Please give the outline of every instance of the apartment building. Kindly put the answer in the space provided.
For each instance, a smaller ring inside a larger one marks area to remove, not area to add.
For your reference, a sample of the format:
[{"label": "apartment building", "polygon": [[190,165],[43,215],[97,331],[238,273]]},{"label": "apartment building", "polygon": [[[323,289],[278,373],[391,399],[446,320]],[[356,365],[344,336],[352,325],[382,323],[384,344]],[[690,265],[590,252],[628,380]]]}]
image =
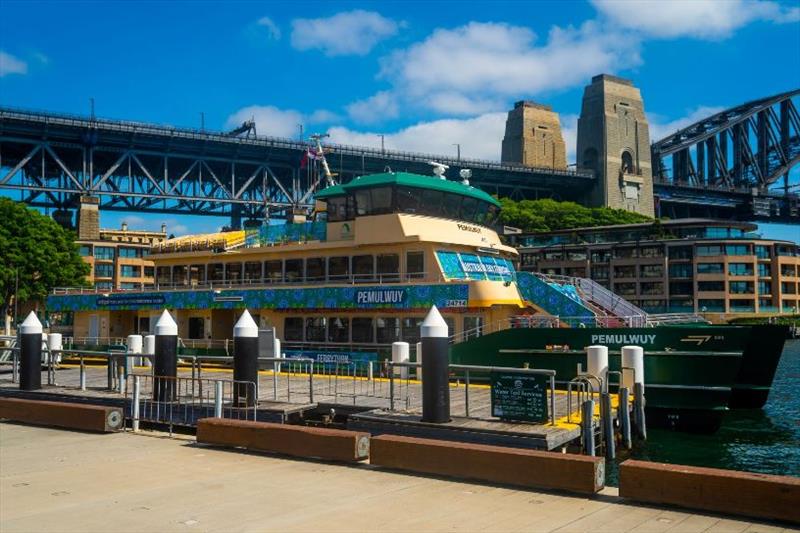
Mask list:
[{"label": "apartment building", "polygon": [[757,225],[744,222],[697,219],[682,219],[650,223],[563,230],[546,233],[508,235],[509,241],[520,250],[520,269],[554,275],[589,277],[649,312],[738,313],[791,313],[800,310],[800,253],[798,243],[765,239],[756,233]]}]

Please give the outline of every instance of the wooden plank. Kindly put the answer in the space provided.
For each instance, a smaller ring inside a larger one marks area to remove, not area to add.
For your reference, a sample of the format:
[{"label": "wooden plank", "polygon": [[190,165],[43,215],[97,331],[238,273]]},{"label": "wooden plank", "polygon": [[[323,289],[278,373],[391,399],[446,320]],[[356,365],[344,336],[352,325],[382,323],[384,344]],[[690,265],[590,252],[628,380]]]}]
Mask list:
[{"label": "wooden plank", "polygon": [[97,432],[112,432],[122,429],[124,424],[123,412],[120,408],[95,405],[0,397],[0,418],[38,425]]},{"label": "wooden plank", "polygon": [[800,478],[743,472],[709,468],[667,464],[633,460],[627,460],[620,465],[619,484],[619,496],[642,502],[677,505],[687,508],[736,514],[751,517],[783,520],[800,524]]},{"label": "wooden plank", "polygon": [[356,462],[368,458],[370,445],[369,434],[344,430],[278,424],[216,418],[206,418],[199,420],[197,427],[197,443],[244,448],[249,450],[276,453],[298,457],[350,462]]},{"label": "wooden plank", "polygon": [[460,478],[507,484],[543,489],[557,489],[593,495],[604,487],[605,462],[603,458],[504,447],[389,435],[382,435],[371,439],[371,464],[394,469]]}]

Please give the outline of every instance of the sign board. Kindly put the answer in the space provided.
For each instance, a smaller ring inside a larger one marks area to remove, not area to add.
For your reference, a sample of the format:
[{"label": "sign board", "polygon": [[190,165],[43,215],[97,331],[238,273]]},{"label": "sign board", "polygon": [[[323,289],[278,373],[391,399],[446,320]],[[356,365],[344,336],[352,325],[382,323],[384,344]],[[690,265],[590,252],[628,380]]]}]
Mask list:
[{"label": "sign board", "polygon": [[318,364],[333,365],[365,364],[369,361],[377,362],[378,358],[378,352],[330,351],[302,350],[285,350],[286,358],[313,358]]},{"label": "sign board", "polygon": [[549,382],[548,376],[541,375],[507,372],[492,372],[490,376],[491,388],[491,404],[492,416],[506,420],[536,422],[547,422],[549,419],[547,391]]}]

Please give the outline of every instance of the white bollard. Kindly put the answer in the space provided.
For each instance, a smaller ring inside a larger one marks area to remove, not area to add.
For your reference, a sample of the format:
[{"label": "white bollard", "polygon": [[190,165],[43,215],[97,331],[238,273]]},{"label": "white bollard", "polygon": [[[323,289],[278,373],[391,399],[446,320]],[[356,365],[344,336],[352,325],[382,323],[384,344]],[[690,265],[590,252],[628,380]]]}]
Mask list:
[{"label": "white bollard", "polygon": [[422,366],[422,342],[416,342],[416,361],[420,366],[417,367],[416,374],[416,378],[421,381],[423,379]]},{"label": "white bollard", "polygon": [[622,386],[628,388],[629,391],[634,391],[634,383],[639,383],[644,384],[645,380],[644,369],[644,351],[642,347],[638,346],[622,346],[621,351],[622,381]]},{"label": "white bollard", "polygon": [[63,341],[62,334],[58,333],[50,333],[47,337],[48,347],[50,356],[51,356],[56,364],[60,364],[62,359],[61,353],[53,354],[54,351],[58,351],[63,349]]},{"label": "white bollard", "polygon": [[608,349],[606,346],[598,345],[591,345],[586,348],[587,354],[587,372],[591,375],[598,377],[602,380],[602,390],[599,392],[607,392],[608,356]]},{"label": "white bollard", "polygon": [[[408,363],[410,359],[409,354],[409,344],[406,342],[394,342],[392,345],[392,363]],[[399,377],[402,379],[408,379],[409,369],[408,367],[394,367],[394,373],[395,377]]]},{"label": "white bollard", "polygon": [[[141,354],[143,349],[143,337],[140,335],[129,335],[127,338],[127,352],[129,355],[134,354]],[[127,358],[126,368],[130,368],[130,366],[141,366],[141,357],[134,357],[132,358]]]},{"label": "white bollard", "polygon": [[[146,335],[143,340],[142,354],[151,356],[155,354],[155,335]],[[151,358],[143,358],[144,366],[152,367],[152,362]]]}]

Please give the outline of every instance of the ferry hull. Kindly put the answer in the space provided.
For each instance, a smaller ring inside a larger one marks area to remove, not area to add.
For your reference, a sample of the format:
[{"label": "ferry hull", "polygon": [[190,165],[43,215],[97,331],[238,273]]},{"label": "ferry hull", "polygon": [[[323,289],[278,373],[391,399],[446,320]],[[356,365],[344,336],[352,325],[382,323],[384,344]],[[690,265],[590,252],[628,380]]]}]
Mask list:
[{"label": "ferry hull", "polygon": [[768,398],[771,386],[789,331],[789,326],[771,325],[750,325],[751,333],[745,346],[742,365],[736,378],[730,403],[730,407],[736,409],[759,409],[763,407]]}]

